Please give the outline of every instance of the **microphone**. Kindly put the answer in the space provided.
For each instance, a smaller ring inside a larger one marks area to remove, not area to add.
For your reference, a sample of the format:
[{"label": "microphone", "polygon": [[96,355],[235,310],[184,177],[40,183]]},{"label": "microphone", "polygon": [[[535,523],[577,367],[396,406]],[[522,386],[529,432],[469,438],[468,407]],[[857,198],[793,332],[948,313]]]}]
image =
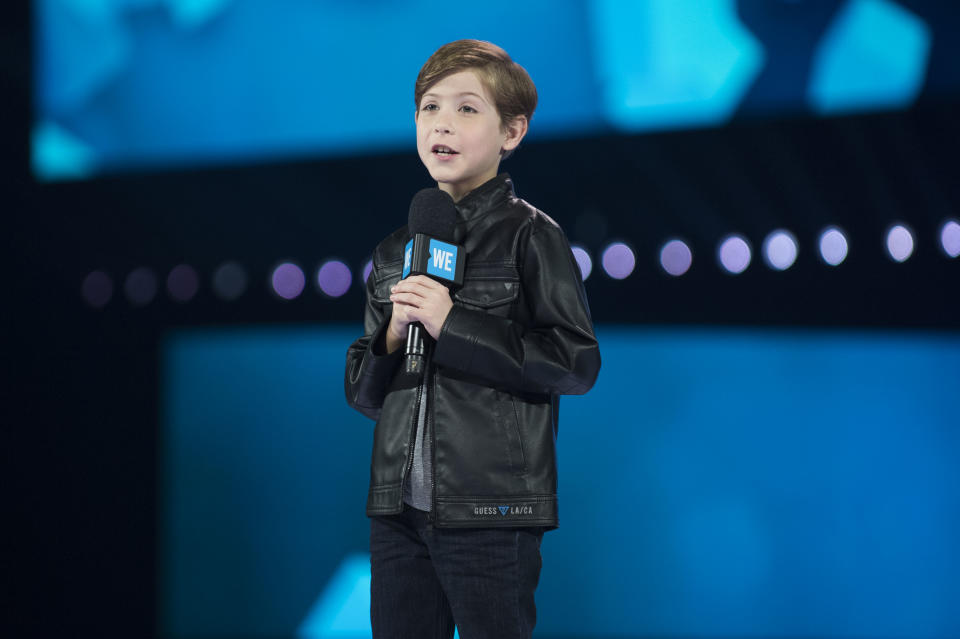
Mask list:
[{"label": "microphone", "polygon": [[[462,285],[466,254],[462,246],[453,244],[454,231],[457,219],[455,204],[449,194],[437,188],[427,188],[416,193],[411,202],[408,221],[408,228],[411,238],[405,246],[402,279],[412,275],[426,275],[451,288],[457,288]],[[425,360],[424,336],[429,334],[420,322],[411,322],[408,326],[408,335],[405,352],[406,366],[406,373],[423,374]]]}]

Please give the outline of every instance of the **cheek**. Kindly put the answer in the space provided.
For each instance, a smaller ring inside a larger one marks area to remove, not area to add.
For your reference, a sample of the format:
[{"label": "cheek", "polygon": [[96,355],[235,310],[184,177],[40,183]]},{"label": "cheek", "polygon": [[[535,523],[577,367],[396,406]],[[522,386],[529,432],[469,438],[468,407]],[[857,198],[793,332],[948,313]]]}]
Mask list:
[{"label": "cheek", "polygon": [[426,144],[426,136],[419,126],[418,127],[416,133],[416,138],[417,146],[418,150],[423,151]]},{"label": "cheek", "polygon": [[429,145],[426,140],[426,136],[421,134],[421,132],[418,128],[417,133],[417,139],[416,144],[418,155],[422,162],[426,163],[431,157]]}]

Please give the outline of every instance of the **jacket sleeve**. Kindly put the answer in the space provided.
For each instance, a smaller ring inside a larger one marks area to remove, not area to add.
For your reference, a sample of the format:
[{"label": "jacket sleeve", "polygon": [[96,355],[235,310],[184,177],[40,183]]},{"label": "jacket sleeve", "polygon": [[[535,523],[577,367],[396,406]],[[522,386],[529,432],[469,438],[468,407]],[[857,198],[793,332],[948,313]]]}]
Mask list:
[{"label": "jacket sleeve", "polygon": [[374,420],[378,419],[387,389],[402,357],[403,349],[399,348],[387,355],[385,351],[385,332],[388,328],[391,315],[392,306],[378,302],[375,297],[375,272],[368,277],[366,284],[366,303],[364,315],[364,335],[351,344],[347,352],[344,387],[347,402],[353,408]]},{"label": "jacket sleeve", "polygon": [[532,321],[526,326],[518,321],[455,305],[451,309],[442,327],[434,352],[434,362],[483,378],[496,385],[523,392],[558,394],[584,394],[593,386],[600,368],[600,354],[579,269],[561,228],[553,224],[536,225],[529,238],[522,271],[522,286],[530,309]]}]

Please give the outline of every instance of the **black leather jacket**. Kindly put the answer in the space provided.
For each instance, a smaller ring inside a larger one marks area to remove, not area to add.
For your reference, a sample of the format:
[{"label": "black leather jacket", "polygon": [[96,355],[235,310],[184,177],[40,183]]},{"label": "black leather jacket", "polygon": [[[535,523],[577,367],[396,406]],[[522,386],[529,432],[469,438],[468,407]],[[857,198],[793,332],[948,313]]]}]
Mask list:
[{"label": "black leather jacket", "polygon": [[392,308],[388,289],[400,279],[407,227],[399,228],[377,246],[367,287],[364,332],[348,349],[345,376],[345,395],[350,406],[377,421],[374,433],[367,515],[397,514],[402,508],[402,486],[412,462],[415,427],[423,383],[428,384],[427,436],[432,438],[434,481],[433,521],[436,526],[543,526],[549,528],[558,526],[556,445],[560,394],[582,394],[592,388],[600,368],[600,356],[580,272],[561,228],[553,220],[514,195],[511,179],[503,173],[468,194],[457,205],[458,218],[454,240],[468,251],[463,287],[452,295],[454,303],[443,325],[422,379],[405,373],[401,364],[404,348],[386,355],[384,339]]}]

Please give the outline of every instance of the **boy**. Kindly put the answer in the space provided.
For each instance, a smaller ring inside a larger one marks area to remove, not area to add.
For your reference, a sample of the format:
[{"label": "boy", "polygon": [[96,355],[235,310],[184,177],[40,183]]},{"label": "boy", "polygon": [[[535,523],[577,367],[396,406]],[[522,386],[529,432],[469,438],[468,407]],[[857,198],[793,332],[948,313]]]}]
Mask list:
[{"label": "boy", "polygon": [[[454,293],[431,278],[417,275],[400,280],[407,227],[400,228],[377,246],[367,288],[364,335],[348,348],[344,389],[350,405],[376,421],[367,512],[371,519],[371,620],[375,639],[452,637],[455,623],[462,639],[530,637],[536,618],[533,594],[540,574],[540,541],[544,531],[557,527],[555,439],[558,425],[559,394],[584,394],[597,379],[600,357],[580,273],[561,228],[548,217],[514,195],[510,177],[497,173],[500,161],[514,150],[525,135],[538,99],[528,73],[495,44],[465,39],[442,46],[422,67],[415,86],[417,149],[433,180],[457,203],[454,242],[464,247],[467,257],[463,287]],[[406,373],[401,363],[409,322],[421,322],[432,339],[423,376]]]}]

